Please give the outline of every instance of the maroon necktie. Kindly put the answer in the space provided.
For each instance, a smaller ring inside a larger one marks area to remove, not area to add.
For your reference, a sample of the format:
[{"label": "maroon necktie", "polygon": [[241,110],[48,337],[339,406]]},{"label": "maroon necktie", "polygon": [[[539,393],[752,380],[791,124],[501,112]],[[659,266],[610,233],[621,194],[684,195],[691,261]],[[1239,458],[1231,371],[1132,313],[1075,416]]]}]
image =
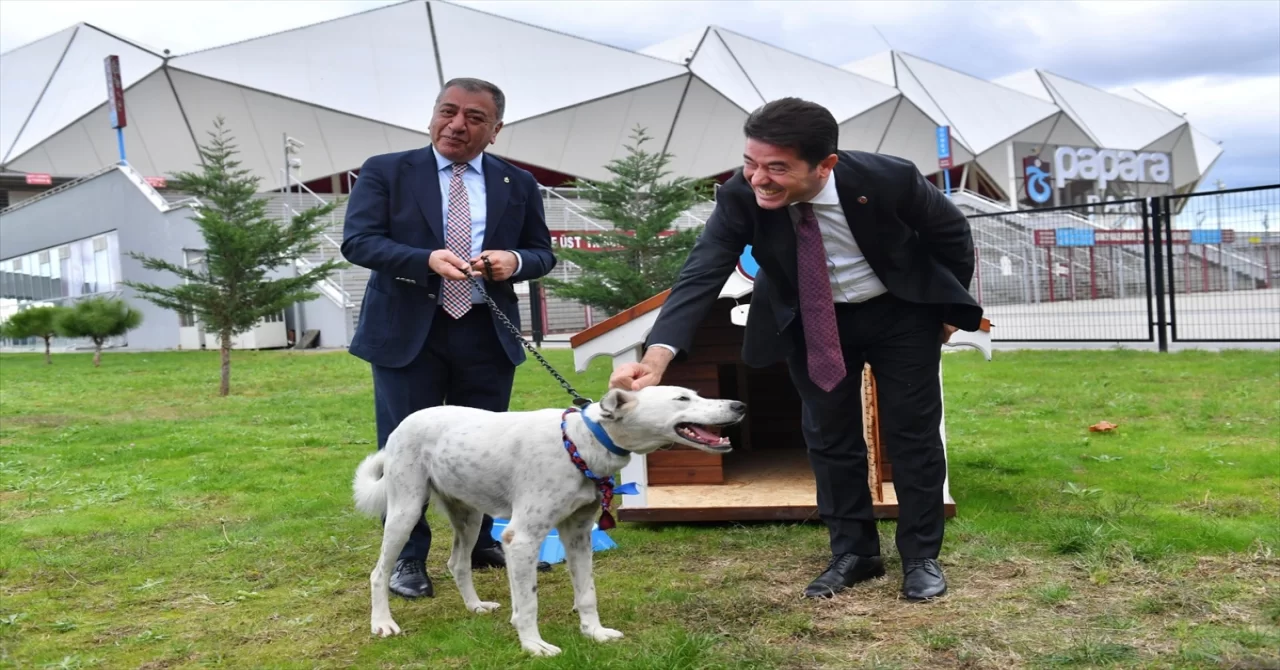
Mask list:
[{"label": "maroon necktie", "polygon": [[799,296],[803,329],[808,356],[809,377],[819,388],[829,392],[847,375],[841,349],[827,264],[827,258],[818,221],[810,203],[799,203],[800,221],[796,231]]}]

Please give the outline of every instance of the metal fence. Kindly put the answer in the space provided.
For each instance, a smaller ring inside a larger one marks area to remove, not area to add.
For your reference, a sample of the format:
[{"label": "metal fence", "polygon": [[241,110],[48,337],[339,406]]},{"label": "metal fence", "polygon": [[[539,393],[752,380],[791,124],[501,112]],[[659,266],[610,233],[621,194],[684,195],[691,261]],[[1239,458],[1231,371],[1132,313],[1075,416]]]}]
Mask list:
[{"label": "metal fence", "polygon": [[1243,342],[1280,341],[1280,234],[1270,232],[1271,223],[1280,220],[1280,185],[1018,211],[979,212],[967,215],[974,233],[976,270],[971,290],[993,323],[994,340],[1033,342],[1157,342],[1166,348],[1168,339],[1187,342]]},{"label": "metal fence", "polygon": [[[992,202],[978,202],[972,194],[959,193],[952,196],[966,213],[974,235],[976,270],[970,290],[994,324],[993,340],[1013,342],[1103,342],[1130,343],[1207,342],[1280,341],[1280,231],[1270,231],[1280,220],[1280,185],[1253,188],[1014,211]],[[538,304],[544,334],[577,332],[611,316],[541,290],[538,302],[521,295],[522,322],[527,333],[533,332],[533,302]],[[555,269],[556,277],[573,278],[582,270],[564,261]]]},{"label": "metal fence", "polygon": [[1168,298],[1169,335],[1174,342],[1241,342],[1280,341],[1280,233],[1270,232],[1271,224],[1280,222],[1280,185],[1171,196],[1162,203],[1165,278],[1163,282]]},{"label": "metal fence", "polygon": [[1067,206],[1024,211],[969,215],[975,242],[976,273],[970,289],[994,325],[993,339],[1012,341],[1099,341],[1122,342],[1150,341],[1153,336],[1153,304],[1149,288],[1151,236],[1148,205],[1146,200],[1128,200],[1092,206]]}]

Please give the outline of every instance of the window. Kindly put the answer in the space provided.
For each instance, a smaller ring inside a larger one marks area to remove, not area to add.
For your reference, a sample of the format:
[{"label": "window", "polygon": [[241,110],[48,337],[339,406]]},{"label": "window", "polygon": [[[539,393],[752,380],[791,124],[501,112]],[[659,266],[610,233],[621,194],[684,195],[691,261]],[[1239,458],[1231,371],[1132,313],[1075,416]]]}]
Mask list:
[{"label": "window", "polygon": [[114,291],[120,279],[117,234],[113,231],[105,234],[5,259],[0,266],[6,274],[0,285],[0,303],[16,305],[50,301],[62,298]]}]

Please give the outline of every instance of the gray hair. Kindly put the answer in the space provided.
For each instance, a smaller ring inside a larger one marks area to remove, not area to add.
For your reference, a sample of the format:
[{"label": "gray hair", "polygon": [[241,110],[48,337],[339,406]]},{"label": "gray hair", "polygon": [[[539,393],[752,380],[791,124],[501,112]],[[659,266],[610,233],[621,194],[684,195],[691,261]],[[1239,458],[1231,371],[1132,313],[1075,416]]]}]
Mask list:
[{"label": "gray hair", "polygon": [[478,78],[454,78],[445,83],[437,97],[436,104],[438,105],[445,91],[450,88],[457,87],[469,92],[486,92],[490,94],[495,104],[497,117],[496,121],[502,121],[505,107],[505,97],[501,89],[493,83]]}]

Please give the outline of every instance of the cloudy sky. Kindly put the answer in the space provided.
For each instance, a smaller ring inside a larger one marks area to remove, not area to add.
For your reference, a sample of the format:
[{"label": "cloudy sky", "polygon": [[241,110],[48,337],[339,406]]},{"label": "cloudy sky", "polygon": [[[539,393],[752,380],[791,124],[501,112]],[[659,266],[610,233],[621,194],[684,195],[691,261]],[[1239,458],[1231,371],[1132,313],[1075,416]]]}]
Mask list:
[{"label": "cloudy sky", "polygon": [[[1136,87],[1191,120],[1201,131],[1222,142],[1225,152],[1202,187],[1220,179],[1229,187],[1280,183],[1280,2],[1269,0],[1055,2],[857,1],[633,1],[591,2],[559,1],[459,0],[460,4],[629,49],[639,49],[712,23],[836,66],[881,51],[890,46],[989,80],[1033,66],[1103,88]],[[389,0],[341,0],[218,2],[195,0],[119,2],[107,0],[0,0],[0,51],[7,51],[82,20],[159,50],[167,48],[176,54],[300,26],[387,4]]]}]

